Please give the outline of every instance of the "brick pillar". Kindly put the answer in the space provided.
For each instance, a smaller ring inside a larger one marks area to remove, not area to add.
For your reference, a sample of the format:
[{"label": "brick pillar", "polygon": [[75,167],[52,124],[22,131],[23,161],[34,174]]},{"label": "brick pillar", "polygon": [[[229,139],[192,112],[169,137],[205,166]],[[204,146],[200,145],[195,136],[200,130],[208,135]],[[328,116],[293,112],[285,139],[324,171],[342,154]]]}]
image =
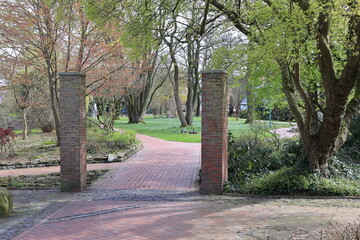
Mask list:
[{"label": "brick pillar", "polygon": [[70,191],[82,191],[86,186],[86,108],[86,93],[85,74],[73,72],[59,73],[60,79],[60,119],[61,123],[60,134],[60,150],[61,182],[61,191],[67,192]]},{"label": "brick pillar", "polygon": [[213,70],[202,72],[202,133],[201,182],[200,191],[204,194],[222,194],[224,184],[227,180],[228,155],[227,151],[228,141],[228,110],[227,77],[226,72],[222,71]]}]

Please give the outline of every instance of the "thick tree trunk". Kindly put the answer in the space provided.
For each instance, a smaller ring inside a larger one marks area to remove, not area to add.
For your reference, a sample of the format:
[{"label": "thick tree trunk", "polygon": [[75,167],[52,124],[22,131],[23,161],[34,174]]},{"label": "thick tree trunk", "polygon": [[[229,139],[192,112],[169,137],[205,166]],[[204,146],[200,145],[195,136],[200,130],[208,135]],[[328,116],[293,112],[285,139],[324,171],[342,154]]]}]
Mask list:
[{"label": "thick tree trunk", "polygon": [[145,111],[146,113],[145,104],[147,103],[144,103],[141,97],[133,94],[128,94],[130,95],[126,96],[125,100],[127,108],[128,116],[128,123],[135,123],[135,124],[139,123],[143,123],[144,121]]},{"label": "thick tree trunk", "polygon": [[192,126],[193,122],[194,109],[193,98],[193,90],[192,86],[188,86],[187,100],[186,103],[186,114],[185,118],[187,123],[187,125]]},{"label": "thick tree trunk", "polygon": [[129,123],[144,123],[144,117],[146,113],[147,108],[151,99],[151,89],[153,85],[153,81],[154,63],[152,63],[151,71],[147,71],[147,73],[140,75],[139,80],[142,87],[139,89],[131,90],[125,98],[125,102],[127,106],[128,111]]},{"label": "thick tree trunk", "polygon": [[137,124],[138,123],[144,123],[144,115],[145,115],[143,111],[140,111],[131,107],[128,106],[128,123],[132,124],[133,123]]},{"label": "thick tree trunk", "polygon": [[129,118],[128,122],[129,124],[133,124],[144,123],[144,115],[142,114],[138,114],[138,112],[136,111],[132,111],[128,110],[128,120]]},{"label": "thick tree trunk", "polygon": [[[313,127],[312,121],[319,121],[314,118],[313,104],[306,98],[307,96],[295,76],[291,76],[291,72],[284,63],[278,62],[282,73],[282,81],[283,89],[291,110],[296,120],[300,135],[300,137],[304,145],[304,149],[309,168],[312,170],[320,170],[324,177],[329,177],[328,167],[330,160],[342,146],[346,138],[348,130],[348,126],[353,115],[355,114],[353,110],[359,110],[360,103],[359,99],[355,98],[347,104],[349,91],[353,88],[346,84],[338,87],[332,90],[332,94],[329,94],[326,99],[326,107],[323,111],[323,119],[319,123],[317,132]],[[303,99],[305,99],[305,115],[300,109],[297,100],[295,88],[299,90],[304,95]],[[360,93],[360,88],[358,92]]]},{"label": "thick tree trunk", "polygon": [[[294,36],[291,51],[291,61],[287,62],[288,58],[276,55],[274,59],[279,65],[281,73],[282,87],[291,110],[296,120],[301,139],[304,145],[305,153],[310,169],[319,170],[328,178],[329,173],[327,168],[331,157],[335,155],[343,144],[347,135],[349,122],[360,108],[360,33],[360,18],[356,11],[358,6],[350,3],[343,6],[348,10],[346,34],[344,38],[349,46],[346,50],[346,56],[341,59],[342,69],[340,69],[339,62],[333,51],[333,47],[330,43],[332,32],[333,17],[337,10],[327,1],[320,1],[320,5],[323,9],[315,20],[308,12],[312,5],[307,1],[291,1],[297,4],[311,23],[316,28],[303,38],[297,35],[298,28],[294,28]],[[318,69],[321,76],[321,85],[324,91],[325,103],[319,101],[316,105],[313,104],[314,98],[301,85],[307,81],[302,81],[300,73],[300,63],[295,59],[314,59],[313,54],[304,57],[298,47],[310,38],[315,37],[318,52],[316,59],[319,65]],[[211,4],[223,13],[233,22],[235,27],[245,35],[252,38],[257,44],[262,45],[268,39],[262,39],[260,35],[254,34],[252,26],[243,23],[241,11],[234,11],[226,4],[222,4],[221,1],[211,0]],[[314,113],[317,111],[313,108],[320,108],[323,113],[323,118],[317,127],[314,123]],[[356,89],[353,97],[351,93],[356,85]],[[272,7],[272,3],[267,1],[268,6]]]},{"label": "thick tree trunk", "polygon": [[190,37],[187,41],[187,46],[188,46],[187,50],[188,52],[187,56],[188,66],[187,79],[188,77],[187,85],[188,91],[187,95],[186,108],[187,109],[186,118],[187,124],[191,126],[193,123],[193,119],[195,104],[199,87],[200,78],[199,77],[199,65],[200,51],[201,43],[199,39],[194,39]]}]

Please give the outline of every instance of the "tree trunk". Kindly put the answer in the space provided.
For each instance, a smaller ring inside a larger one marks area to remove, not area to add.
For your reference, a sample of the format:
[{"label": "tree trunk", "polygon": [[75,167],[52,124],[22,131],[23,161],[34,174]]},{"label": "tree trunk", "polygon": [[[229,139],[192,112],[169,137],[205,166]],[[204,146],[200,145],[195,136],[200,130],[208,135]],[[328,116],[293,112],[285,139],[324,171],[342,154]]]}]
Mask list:
[{"label": "tree trunk", "polygon": [[[328,165],[330,160],[342,146],[346,138],[349,124],[354,114],[359,110],[360,104],[360,87],[356,89],[355,94],[359,93],[359,98],[355,97],[347,104],[349,94],[352,88],[348,83],[340,82],[341,85],[332,90],[332,94],[329,94],[326,99],[326,107],[323,111],[323,118],[316,133],[312,127],[312,121],[316,121],[313,117],[313,106],[299,83],[298,79],[290,73],[295,71],[290,71],[287,65],[278,61],[282,75],[282,83],[283,89],[291,110],[294,115],[304,147],[305,154],[310,170],[319,170],[325,177],[329,177]],[[299,107],[295,89],[299,89],[298,91],[302,92],[305,105],[305,114]]]},{"label": "tree trunk", "polygon": [[25,107],[21,108],[23,123],[23,128],[22,139],[25,140],[27,139],[28,135],[27,136],[28,130],[27,115],[27,113],[29,109],[29,107]]},{"label": "tree trunk", "polygon": [[236,105],[236,121],[240,120],[239,119],[239,115],[241,106],[242,99],[240,98],[240,94],[237,94]]},{"label": "tree trunk", "polygon": [[309,137],[302,139],[304,146],[305,155],[308,163],[309,169],[313,171],[319,170],[323,176],[327,178],[330,177],[330,173],[328,169],[328,165],[330,160],[333,155],[328,151],[320,147],[322,141],[318,135],[310,135]]},{"label": "tree trunk", "polygon": [[193,88],[192,86],[188,86],[187,100],[186,103],[186,115],[185,120],[186,118],[187,125],[192,126],[193,122],[194,109],[193,98]]},{"label": "tree trunk", "polygon": [[199,38],[199,36],[195,36],[195,38],[190,37],[187,41],[188,45],[188,88],[187,109],[189,109],[189,111],[187,111],[187,115],[186,117],[188,125],[192,125],[193,123],[193,119],[195,103],[198,95],[199,87],[200,83],[199,70],[200,50],[201,46],[201,42]]},{"label": "tree trunk", "polygon": [[127,105],[128,120],[129,118],[128,123],[135,124],[140,123],[144,123],[144,119],[145,113],[146,112],[145,105],[146,103],[143,102],[143,98],[140,95],[144,95],[142,94],[139,95],[139,96],[132,93],[133,94],[129,94],[125,97],[126,107]]},{"label": "tree trunk", "polygon": [[142,123],[146,122],[144,120],[144,111],[140,111],[137,107],[133,106],[128,106],[128,123],[132,124]]},{"label": "tree trunk", "polygon": [[[58,112],[57,92],[54,90],[57,89],[53,86],[56,84],[52,76],[50,76],[48,77],[49,83],[49,89],[50,95],[51,107],[55,124],[55,128],[57,145],[60,145],[60,122]],[[50,66],[47,67],[50,68]]]},{"label": "tree trunk", "polygon": [[[138,81],[142,87],[135,89],[131,89],[125,98],[125,102],[127,106],[129,121],[128,123],[144,123],[144,117],[146,113],[147,108],[151,99],[151,91],[153,84],[153,76],[155,63],[152,63],[150,70],[143,74],[140,74]],[[154,58],[153,61],[157,61]]]},{"label": "tree trunk", "polygon": [[132,112],[129,109],[128,114],[128,119],[129,119],[128,123],[131,124],[135,124],[142,123],[146,122],[144,120],[144,116],[142,114],[138,114],[136,111]]},{"label": "tree trunk", "polygon": [[245,123],[247,123],[251,125],[254,124],[255,118],[255,112],[254,101],[252,91],[252,86],[248,84],[246,92],[247,98],[247,117]]},{"label": "tree trunk", "polygon": [[[175,58],[174,46],[173,41],[174,43],[174,37],[171,37],[170,41],[166,40],[166,38],[164,38],[165,45],[166,44],[169,48],[170,56],[174,69],[173,78],[172,80],[174,96],[178,117],[180,121],[181,125],[181,127],[187,127],[188,125],[184,114],[182,110],[182,106],[180,98],[180,86],[179,81],[180,83],[179,74],[179,67],[177,63],[176,56]],[[170,69],[167,70],[170,71]]]},{"label": "tree trunk", "polygon": [[174,73],[173,86],[174,96],[176,107],[177,112],[181,125],[181,127],[187,127],[188,125],[186,119],[182,110],[182,106],[180,98],[179,89],[179,71],[177,63],[174,63]]},{"label": "tree trunk", "polygon": [[[347,29],[344,37],[351,47],[346,49],[346,55],[341,60],[337,58],[330,43],[331,36],[334,31],[332,29],[333,17],[337,10],[327,1],[320,1],[320,6],[325,9],[315,18],[307,12],[312,8],[308,1],[294,1],[308,19],[312,26],[316,26],[316,30],[310,32],[302,38],[294,37],[290,55],[284,57],[274,56],[274,60],[280,65],[282,87],[291,111],[295,118],[302,141],[304,145],[305,153],[309,166],[313,170],[320,170],[324,176],[329,177],[328,165],[330,158],[335,155],[343,144],[346,138],[349,124],[354,115],[360,110],[360,84],[359,80],[360,58],[360,18],[357,12],[357,5],[353,4],[344,5],[344,9],[351,9],[347,16]],[[298,47],[310,38],[314,37],[318,49],[316,59],[321,77],[321,85],[324,91],[325,103],[312,104],[314,99],[301,85],[307,81],[302,81],[300,73],[300,63],[295,59],[314,59],[314,53],[304,57]],[[233,10],[225,4],[215,0],[210,0],[211,4],[227,16],[233,22],[235,27],[245,35],[252,38],[258,45],[264,45],[268,39],[262,39],[260,35],[254,34],[252,27],[242,22],[242,12]],[[320,108],[323,113],[323,117],[318,127],[313,124],[315,108]],[[268,6],[272,7],[271,1],[267,1]],[[338,65],[339,61],[343,66],[342,70]],[[294,32],[299,32],[299,28],[295,27]],[[355,86],[355,94],[351,93]],[[290,56],[292,61],[286,60]],[[281,19],[287,19],[283,15]],[[293,36],[301,36],[297,33]]]},{"label": "tree trunk", "polygon": [[201,95],[199,90],[197,93],[197,100],[196,104],[197,102],[196,113],[196,117],[200,117],[201,113]]},{"label": "tree trunk", "polygon": [[179,89],[180,89],[179,84],[179,68],[176,61],[175,56],[173,56],[174,69],[173,86],[174,96],[176,107],[177,112],[181,125],[181,127],[187,127],[188,125],[186,119],[182,110],[182,105],[181,103]]}]

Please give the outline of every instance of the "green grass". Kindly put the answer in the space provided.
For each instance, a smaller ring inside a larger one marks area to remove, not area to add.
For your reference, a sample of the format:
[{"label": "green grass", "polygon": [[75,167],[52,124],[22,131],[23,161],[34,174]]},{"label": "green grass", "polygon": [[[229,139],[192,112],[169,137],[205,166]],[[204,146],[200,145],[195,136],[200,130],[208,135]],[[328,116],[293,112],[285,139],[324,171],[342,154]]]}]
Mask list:
[{"label": "green grass", "polygon": [[[115,122],[115,128],[125,130],[130,129],[135,131],[140,134],[146,135],[162,139],[172,141],[201,143],[201,117],[195,117],[194,119],[193,126],[188,127],[184,128],[180,128],[180,123],[178,118],[170,119],[172,118],[161,118],[145,117],[146,124],[128,124],[128,118],[122,118]],[[229,126],[229,130],[233,133],[235,137],[240,136],[240,134],[251,134],[250,124],[244,124],[245,120],[240,118],[238,122],[234,117],[230,117],[228,122]],[[273,128],[288,127],[289,123],[283,122],[285,123],[273,123]],[[185,129],[188,131],[194,131],[199,133],[197,134],[181,134],[180,129]],[[268,126],[268,122],[259,123],[256,124],[264,127]]]},{"label": "green grass", "polygon": [[[28,134],[30,135],[33,134],[37,134],[42,133],[42,130],[39,128],[33,128],[32,130],[31,128]],[[20,135],[21,135],[23,131],[21,129],[19,130],[14,130],[15,134]]]}]

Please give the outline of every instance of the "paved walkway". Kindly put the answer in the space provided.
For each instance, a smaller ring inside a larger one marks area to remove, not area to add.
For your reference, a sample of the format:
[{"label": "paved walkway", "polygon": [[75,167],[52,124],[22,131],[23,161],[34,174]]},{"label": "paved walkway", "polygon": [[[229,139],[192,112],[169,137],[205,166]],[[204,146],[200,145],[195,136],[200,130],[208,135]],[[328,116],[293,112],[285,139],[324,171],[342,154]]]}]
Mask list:
[{"label": "paved walkway", "polygon": [[299,135],[297,131],[296,132],[296,127],[283,127],[285,128],[281,128],[270,130],[272,132],[279,135],[280,138],[291,138]]},{"label": "paved walkway", "polygon": [[197,143],[187,143],[171,142],[143,135],[139,135],[140,140],[143,142],[144,148],[129,161],[127,161],[119,168],[112,172],[105,178],[99,181],[92,186],[93,189],[144,189],[161,190],[184,191],[192,191],[196,190],[196,177],[200,168],[200,148],[201,144]]},{"label": "paved walkway", "polygon": [[[139,136],[143,142],[145,148],[111,171],[89,189],[81,193],[58,193],[61,209],[47,212],[37,219],[36,224],[15,237],[16,240],[55,240],[90,239],[103,240],[114,239],[118,240],[199,239],[266,239],[270,236],[277,239],[285,239],[292,233],[301,234],[300,240],[315,228],[323,228],[329,220],[342,222],[355,220],[360,213],[360,204],[358,200],[344,199],[284,199],[254,198],[223,196],[200,196],[197,191],[196,178],[200,163],[200,144],[170,142],[145,136]],[[5,233],[0,239],[11,239]]]}]

